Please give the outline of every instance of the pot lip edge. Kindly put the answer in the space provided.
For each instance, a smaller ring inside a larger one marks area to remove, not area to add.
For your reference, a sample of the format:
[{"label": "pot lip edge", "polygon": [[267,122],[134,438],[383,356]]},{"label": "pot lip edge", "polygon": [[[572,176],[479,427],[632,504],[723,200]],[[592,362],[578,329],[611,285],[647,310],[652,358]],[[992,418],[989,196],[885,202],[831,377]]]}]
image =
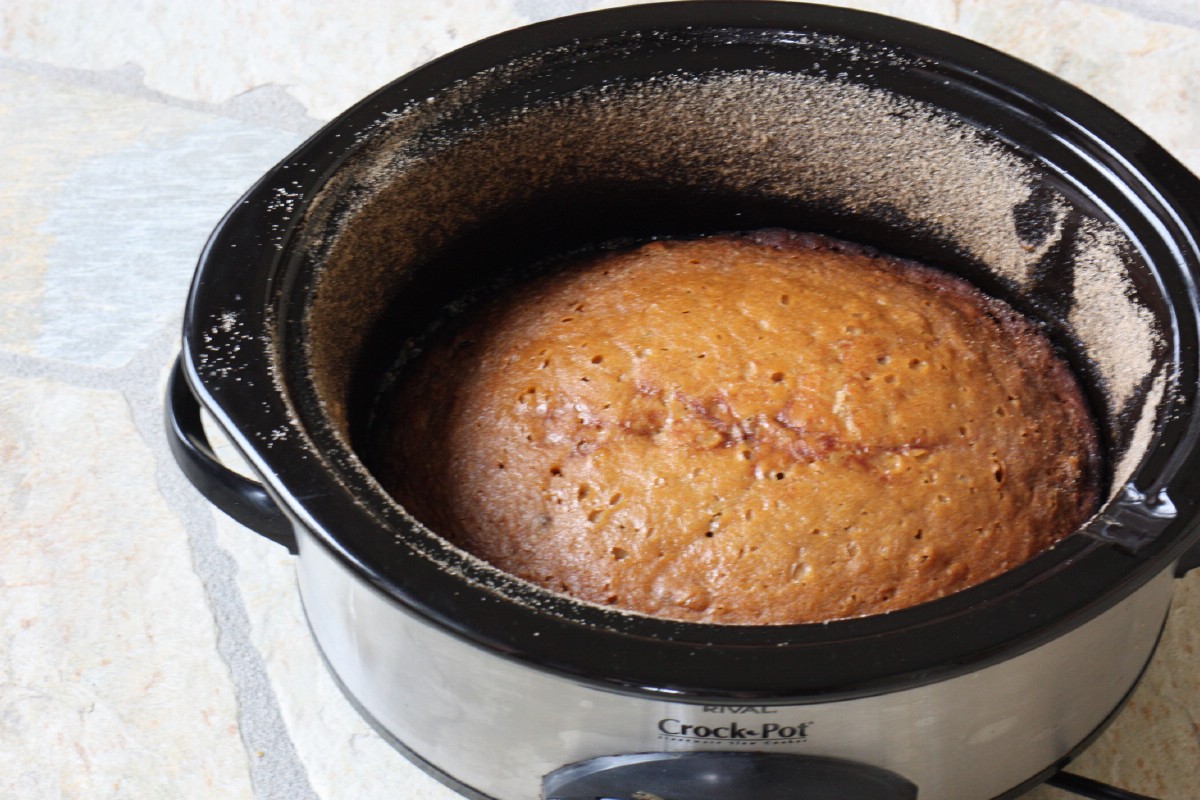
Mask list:
[{"label": "pot lip edge", "polygon": [[[755,3],[737,3],[725,2],[722,0],[718,0],[715,2],[703,2],[696,5],[704,5],[714,7],[738,8],[743,9],[752,6],[767,6],[776,7],[793,4],[775,3],[776,2]],[[273,470],[266,466],[270,460],[264,457],[257,459],[258,464],[264,467],[266,471],[272,473],[274,477],[279,478],[280,482],[279,484],[274,486],[274,489],[277,494],[281,494],[285,492],[281,477],[273,474]],[[900,20],[892,20],[892,18],[868,12],[850,12],[853,14],[867,15],[878,19],[887,20],[894,22],[899,22],[906,26],[911,26],[912,28],[923,27],[918,25],[917,23],[911,23]],[[328,133],[339,120],[335,121],[324,127],[311,139],[300,147],[302,149],[323,135]],[[315,518],[311,518],[310,521],[315,525],[315,529],[320,530],[322,537],[329,537],[327,542],[331,544],[335,542],[341,546],[341,542],[326,532],[322,526],[316,524]],[[677,6],[681,4],[663,3],[652,4],[652,6],[630,7],[628,8],[636,8],[640,10],[639,13],[643,12],[647,13],[654,8],[658,7],[659,8],[669,6]],[[940,31],[935,31],[939,36],[952,37],[960,42],[966,42],[976,47],[988,49],[986,46],[975,43],[957,36]],[[362,574],[370,579],[368,573],[374,569],[356,559],[352,562],[357,565],[357,569],[363,570]],[[589,12],[595,14],[615,14],[622,11],[627,11],[630,9],[613,9],[613,10],[597,12]],[[275,169],[268,173],[257,186],[265,182],[270,178],[277,173],[278,167]],[[346,112],[348,114],[361,107],[372,98],[368,98],[350,109],[350,111]],[[498,37],[502,37],[514,34],[519,32],[524,29],[517,29],[517,31],[510,31],[497,35]],[[191,350],[193,359],[198,352],[195,346],[190,348],[185,344],[185,351]],[[538,23],[535,25],[548,25],[557,22],[556,20],[551,20],[544,23]],[[244,442],[243,444],[247,444],[247,449],[253,452],[256,451],[256,446],[251,446]],[[191,311],[193,307],[190,300],[189,302],[189,320],[191,317]],[[195,366],[193,363],[193,369],[198,380],[199,378],[199,371],[195,370]],[[185,323],[185,343],[188,338],[186,331],[190,329],[186,327],[187,323]],[[372,579],[372,582],[382,586],[385,584]],[[345,554],[348,559],[351,555],[346,550]],[[403,78],[399,78],[394,84],[405,79]],[[837,10],[841,12],[845,12],[848,10],[841,9]],[[197,276],[197,282],[200,278],[199,270]],[[201,264],[202,266],[204,262],[204,257],[202,257]],[[247,194],[247,198],[254,190],[252,189],[250,193]],[[1010,56],[1004,56],[1009,59],[1013,58]],[[214,241],[216,238],[216,233],[214,233]],[[575,15],[578,16],[588,16],[586,15]],[[450,56],[456,55],[453,52]],[[819,6],[816,8],[825,8]],[[926,29],[930,31],[935,29]],[[1180,550],[1182,551],[1182,546],[1180,546]],[[526,26],[530,28],[534,26]],[[290,160],[293,157],[289,156]],[[343,119],[340,116],[339,119]],[[289,159],[285,159],[286,162]],[[212,410],[210,406],[209,410]]]}]

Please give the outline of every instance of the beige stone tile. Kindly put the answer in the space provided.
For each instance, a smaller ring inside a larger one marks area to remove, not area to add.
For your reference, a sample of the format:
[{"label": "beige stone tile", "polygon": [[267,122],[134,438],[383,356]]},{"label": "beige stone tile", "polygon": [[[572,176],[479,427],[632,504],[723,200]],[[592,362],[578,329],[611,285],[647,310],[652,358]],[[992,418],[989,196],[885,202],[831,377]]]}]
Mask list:
[{"label": "beige stone tile", "polygon": [[213,227],[246,188],[299,141],[299,135],[9,69],[0,69],[0,123],[5,151],[0,166],[0,350],[97,366],[120,366],[182,309],[196,258]]},{"label": "beige stone tile", "polygon": [[131,146],[142,137],[153,137],[172,127],[200,124],[201,115],[158,108],[146,102],[113,103],[111,96],[8,69],[0,69],[0,118],[4,155],[0,162],[0,183],[4,188],[0,200],[0,343],[7,350],[31,355],[40,329],[44,278],[54,238],[44,227],[54,199],[71,174],[89,159]]},{"label": "beige stone tile", "polygon": [[155,463],[133,425],[123,398],[117,393],[67,387],[47,380],[0,377],[0,642],[0,787],[5,798],[236,798],[253,796],[236,720],[236,705],[226,666],[216,654],[214,622],[192,565],[186,532],[155,492]]},{"label": "beige stone tile", "polygon": [[108,71],[131,63],[144,70],[146,87],[178,98],[218,104],[261,85],[272,84],[285,87],[315,118],[328,119],[382,84],[439,55],[468,42],[521,24],[527,20],[513,11],[512,4],[495,0],[408,0],[402,3],[283,4],[266,0],[245,2],[174,2],[146,6],[113,0],[68,4],[27,0],[6,7],[4,33],[0,40],[0,54],[64,67]]}]

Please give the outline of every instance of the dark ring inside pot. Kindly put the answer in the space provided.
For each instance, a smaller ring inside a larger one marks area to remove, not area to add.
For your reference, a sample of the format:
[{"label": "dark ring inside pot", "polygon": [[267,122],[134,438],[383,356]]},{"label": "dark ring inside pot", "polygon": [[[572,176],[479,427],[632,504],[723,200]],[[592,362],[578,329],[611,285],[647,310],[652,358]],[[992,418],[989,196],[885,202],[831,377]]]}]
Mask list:
[{"label": "dark ring inside pot", "polygon": [[[1035,69],[954,37],[878,17],[789,3],[688,3],[569,18],[497,37],[429,65],[366,100],[311,141],[255,190],[259,204],[286,203],[288,232],[275,241],[268,291],[269,367],[287,406],[278,453],[296,446],[310,473],[263,451],[293,512],[376,585],[419,613],[496,650],[579,675],[589,670],[569,649],[602,634],[616,644],[612,682],[717,692],[831,691],[833,684],[862,687],[904,671],[930,680],[933,663],[956,669],[1007,641],[1033,641],[1114,601],[1136,575],[1158,569],[1185,546],[1193,510],[1173,483],[1192,454],[1195,423],[1184,413],[1195,392],[1195,222],[1176,203],[1195,183],[1168,156],[1100,104]],[[1109,504],[1086,529],[1014,573],[941,601],[876,619],[765,629],[668,623],[594,608],[520,583],[448,546],[383,494],[357,454],[377,394],[407,339],[439,320],[460,298],[557,254],[612,241],[780,226],[857,241],[959,273],[1036,320],[1079,371],[1100,422],[1108,462]],[[865,666],[798,675],[784,663],[751,676],[738,674],[739,654],[757,646],[841,663],[856,652]],[[861,657],[894,645],[893,636],[904,635],[913,651],[884,669]],[[812,656],[833,642],[843,642],[840,656]],[[533,637],[553,631],[554,648]]]},{"label": "dark ring inside pot", "polygon": [[419,333],[469,292],[550,257],[606,242],[767,227],[814,231],[864,243],[958,272],[1040,322],[1085,378],[1102,427],[1114,485],[1123,485],[1150,444],[1138,421],[1153,418],[1168,384],[1170,312],[1141,234],[1128,223],[1129,186],[1106,187],[1102,176],[1062,142],[1055,119],[1030,118],[1009,93],[986,97],[977,82],[892,47],[828,34],[765,34],[762,30],[695,29],[666,36],[601,40],[565,50],[535,52],[468,79],[385,123],[321,193],[303,254],[316,286],[306,321],[313,386],[339,432],[351,441],[377,389],[380,371],[395,361],[402,342]]}]

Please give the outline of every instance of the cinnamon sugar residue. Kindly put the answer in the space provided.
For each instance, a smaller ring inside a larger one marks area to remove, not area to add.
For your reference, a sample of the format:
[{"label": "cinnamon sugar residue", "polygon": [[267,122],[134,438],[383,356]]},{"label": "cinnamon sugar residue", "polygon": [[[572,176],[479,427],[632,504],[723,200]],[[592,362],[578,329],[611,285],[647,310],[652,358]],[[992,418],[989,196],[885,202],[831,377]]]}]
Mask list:
[{"label": "cinnamon sugar residue", "polygon": [[1106,383],[1111,413],[1118,413],[1133,396],[1146,377],[1146,365],[1151,363],[1158,341],[1151,312],[1133,302],[1129,280],[1126,274],[1129,243],[1119,230],[1092,222],[1083,227],[1074,252],[1075,265],[1074,302],[1069,319],[1091,358],[1097,363]]}]

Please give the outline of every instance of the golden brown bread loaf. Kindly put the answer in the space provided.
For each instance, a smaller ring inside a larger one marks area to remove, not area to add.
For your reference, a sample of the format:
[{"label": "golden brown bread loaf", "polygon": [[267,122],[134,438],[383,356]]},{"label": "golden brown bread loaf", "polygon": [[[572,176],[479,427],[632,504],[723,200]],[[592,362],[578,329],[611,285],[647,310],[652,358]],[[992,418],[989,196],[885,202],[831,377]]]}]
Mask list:
[{"label": "golden brown bread loaf", "polygon": [[471,553],[521,578],[586,601],[678,620],[744,624],[811,622],[886,612],[956,592],[1019,565],[1077,528],[1094,511],[1099,491],[1098,445],[1092,421],[1074,376],[1035,329],[1006,306],[947,274],[818,236],[761,232],[658,242],[588,258],[492,302],[417,358],[383,414],[377,472],[387,489],[420,520]]}]

